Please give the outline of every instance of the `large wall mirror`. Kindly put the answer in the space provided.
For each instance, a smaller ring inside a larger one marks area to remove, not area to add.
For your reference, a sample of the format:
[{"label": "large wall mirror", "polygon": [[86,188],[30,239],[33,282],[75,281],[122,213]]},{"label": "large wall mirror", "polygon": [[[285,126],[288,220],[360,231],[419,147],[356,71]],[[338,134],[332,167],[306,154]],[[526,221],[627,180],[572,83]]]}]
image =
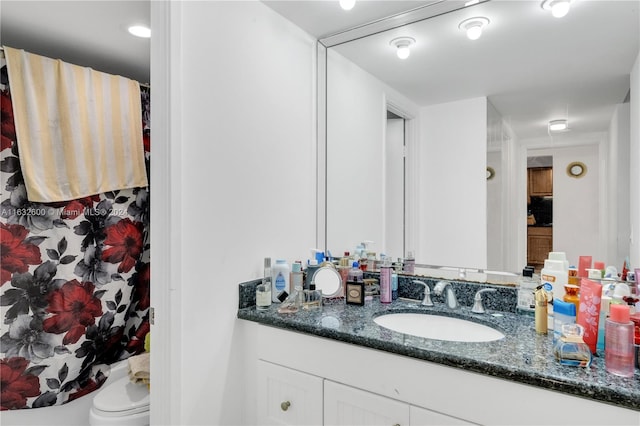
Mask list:
[{"label": "large wall mirror", "polygon": [[[572,1],[568,15],[558,19],[537,0],[506,1],[492,0],[466,6],[463,2],[447,2],[453,10],[401,26],[393,19],[389,29],[381,30],[380,24],[364,37],[362,28],[320,41],[327,47],[320,59],[327,88],[319,110],[326,110],[326,122],[321,124],[326,137],[326,158],[319,158],[326,168],[323,243],[334,253],[350,250],[364,240],[372,241],[371,250],[397,258],[412,250],[419,264],[518,272],[527,262],[528,208],[527,157],[551,157],[553,165],[553,221],[553,250],[566,252],[571,263],[584,253],[618,266],[628,253],[629,213],[629,149],[631,116],[629,104],[630,74],[639,54],[639,1]],[[467,35],[464,21],[470,18],[487,18],[480,37],[472,41]],[[588,172],[578,180],[564,171],[572,161],[586,164]],[[410,57],[402,60],[396,55],[398,37],[409,38]],[[569,130],[551,131],[549,121],[567,120]]]}]

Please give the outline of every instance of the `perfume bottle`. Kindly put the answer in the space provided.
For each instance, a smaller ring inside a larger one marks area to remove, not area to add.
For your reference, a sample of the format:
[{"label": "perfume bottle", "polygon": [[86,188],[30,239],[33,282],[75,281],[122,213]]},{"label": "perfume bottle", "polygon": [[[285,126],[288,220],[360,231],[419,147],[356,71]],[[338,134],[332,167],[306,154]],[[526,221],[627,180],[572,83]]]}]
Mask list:
[{"label": "perfume bottle", "polygon": [[302,285],[302,281],[293,289],[292,293],[287,295],[285,299],[283,300],[281,305],[278,309],[278,313],[296,313],[302,306],[304,301],[304,297]]},{"label": "perfume bottle", "polygon": [[308,290],[304,290],[304,301],[301,308],[308,310],[322,310],[322,294],[318,289],[317,291],[315,283],[311,283]]},{"label": "perfume bottle", "polygon": [[272,302],[271,297],[271,279],[272,278],[268,277],[263,278],[261,283],[257,285],[256,290],[256,310],[268,310]]},{"label": "perfume bottle", "polygon": [[561,337],[555,342],[553,352],[555,357],[561,365],[577,366],[584,367],[590,367],[592,360],[591,348],[583,341],[584,329],[580,324],[573,324],[566,324],[562,325]]}]

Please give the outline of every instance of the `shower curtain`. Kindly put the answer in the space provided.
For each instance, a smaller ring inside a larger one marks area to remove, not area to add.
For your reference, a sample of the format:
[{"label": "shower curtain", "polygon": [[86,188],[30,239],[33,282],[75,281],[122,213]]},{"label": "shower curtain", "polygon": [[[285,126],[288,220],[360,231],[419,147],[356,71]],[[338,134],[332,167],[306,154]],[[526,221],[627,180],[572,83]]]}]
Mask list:
[{"label": "shower curtain", "polygon": [[[0,198],[0,304],[3,312],[0,336],[0,410],[34,408],[62,404],[80,397],[100,387],[108,375],[109,364],[143,351],[144,339],[149,330],[150,277],[149,244],[149,188],[138,188],[104,193],[66,202],[45,204],[28,202],[20,166],[9,89],[4,73],[1,95]],[[142,93],[145,163],[149,175],[150,130],[149,123],[150,91],[143,88]]]}]

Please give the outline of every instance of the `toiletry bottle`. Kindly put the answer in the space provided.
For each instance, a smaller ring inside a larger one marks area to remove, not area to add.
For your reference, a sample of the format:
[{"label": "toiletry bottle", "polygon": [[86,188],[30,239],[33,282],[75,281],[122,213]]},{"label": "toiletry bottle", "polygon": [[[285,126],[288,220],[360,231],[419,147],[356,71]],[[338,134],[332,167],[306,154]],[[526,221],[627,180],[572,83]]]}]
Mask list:
[{"label": "toiletry bottle", "polygon": [[299,286],[302,291],[304,285],[303,280],[304,274],[302,271],[302,265],[301,261],[295,261],[292,265],[290,276],[290,285],[291,289],[295,289]]},{"label": "toiletry bottle", "polygon": [[257,285],[256,290],[256,310],[268,310],[272,302],[272,292],[271,277],[269,276],[263,278],[261,283]]},{"label": "toiletry bottle", "polygon": [[276,303],[280,302],[278,295],[284,291],[290,294],[290,269],[288,263],[283,259],[277,259],[275,265],[271,268],[272,274],[272,301]]},{"label": "toiletry bottle", "polygon": [[562,335],[562,327],[565,325],[575,324],[576,320],[576,306],[572,303],[571,303],[556,299],[554,302],[554,322],[553,343],[555,344]]},{"label": "toiletry bottle", "polygon": [[597,350],[598,329],[600,318],[602,292],[603,286],[595,281],[585,278],[581,278],[580,290],[579,311],[576,322],[584,328],[583,340],[589,347],[592,353],[595,354]]},{"label": "toiletry bottle", "polygon": [[611,297],[603,295],[601,298],[601,304],[599,313],[598,332],[597,341],[596,345],[597,353],[604,354],[605,346],[605,338],[606,330],[605,328],[606,320],[609,316],[609,311],[611,303]]},{"label": "toiletry bottle", "polygon": [[398,296],[398,275],[393,268],[392,271],[391,277],[392,283],[392,300],[397,300]]},{"label": "toiletry bottle", "polygon": [[530,266],[526,266],[523,270],[518,283],[517,300],[517,306],[516,310],[518,314],[534,315],[535,311],[535,304],[534,293],[539,283],[533,278],[534,268]]},{"label": "toiletry bottle", "polygon": [[564,287],[568,282],[568,262],[564,260],[562,252],[549,252],[549,258],[544,263],[544,267],[541,271],[541,283],[547,292],[549,304],[547,309],[548,315],[548,324],[549,330],[553,330],[553,304],[556,299],[562,300],[564,293]]},{"label": "toiletry bottle", "polygon": [[343,285],[343,296],[345,295],[344,293],[348,279],[349,272],[351,267],[349,260],[349,253],[345,252],[343,257],[339,260],[338,269]]},{"label": "toiletry bottle", "polygon": [[304,284],[304,289],[308,289],[310,284],[313,282],[314,275],[317,270],[319,267],[317,260],[313,258],[308,261],[308,264],[306,272],[306,276]]},{"label": "toiletry bottle", "polygon": [[259,310],[267,310],[272,302],[271,260],[270,256],[264,259],[263,269],[264,273],[262,281],[256,288],[256,308]]},{"label": "toiletry bottle", "polygon": [[565,296],[563,297],[563,301],[574,304],[576,307],[576,312],[579,312],[579,286],[577,285],[567,284],[565,287]]},{"label": "toiletry bottle", "polygon": [[385,258],[383,264],[380,268],[380,303],[392,303],[391,273],[391,263],[389,258]]},{"label": "toiletry bottle", "polygon": [[318,289],[317,291],[315,283],[311,283],[308,290],[304,290],[304,301],[301,308],[308,310],[322,310],[322,294]]},{"label": "toiletry bottle", "polygon": [[407,251],[407,256],[404,261],[404,272],[408,274],[414,274],[415,266],[415,259],[412,251]]},{"label": "toiletry bottle", "polygon": [[345,298],[346,304],[353,305],[357,305],[361,306],[364,305],[365,291],[364,286],[364,282],[347,281],[346,286]]},{"label": "toiletry bottle", "polygon": [[364,274],[362,270],[360,269],[357,261],[353,261],[352,267],[348,272],[348,274],[347,281],[358,282],[363,282],[364,278]]},{"label": "toiletry bottle", "polygon": [[535,326],[537,334],[547,334],[548,327],[547,306],[548,301],[547,294],[542,285],[537,287],[534,295],[535,301]]},{"label": "toiletry bottle", "polygon": [[633,377],[635,368],[634,365],[634,326],[630,319],[629,306],[625,305],[610,305],[610,317],[606,320],[605,345],[605,368],[608,372],[625,377]]},{"label": "toiletry bottle", "polygon": [[561,336],[554,344],[553,352],[555,357],[561,365],[577,366],[584,367],[590,367],[593,358],[592,354],[587,344],[583,340],[584,328],[578,324],[565,324],[562,328],[562,332]]}]

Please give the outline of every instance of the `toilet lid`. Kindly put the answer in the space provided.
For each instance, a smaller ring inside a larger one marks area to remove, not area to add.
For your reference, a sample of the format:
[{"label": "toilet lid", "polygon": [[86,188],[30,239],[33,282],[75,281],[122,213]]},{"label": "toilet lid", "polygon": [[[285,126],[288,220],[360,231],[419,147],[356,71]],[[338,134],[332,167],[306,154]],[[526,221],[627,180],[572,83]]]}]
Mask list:
[{"label": "toilet lid", "polygon": [[148,410],[150,398],[147,386],[143,384],[133,384],[128,377],[123,377],[105,386],[96,396],[94,400],[94,408],[101,411],[111,413],[125,413],[130,414],[133,412],[140,412]]}]

